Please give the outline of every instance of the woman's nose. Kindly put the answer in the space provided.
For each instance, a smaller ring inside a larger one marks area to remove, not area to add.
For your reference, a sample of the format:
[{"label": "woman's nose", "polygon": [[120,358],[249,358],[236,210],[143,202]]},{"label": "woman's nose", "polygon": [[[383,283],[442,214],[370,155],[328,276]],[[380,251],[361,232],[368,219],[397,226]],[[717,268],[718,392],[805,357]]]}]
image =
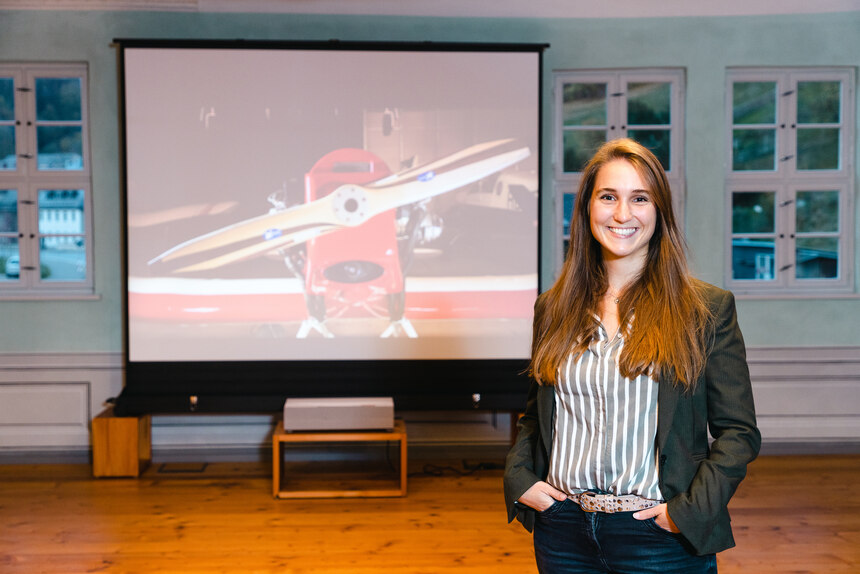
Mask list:
[{"label": "woman's nose", "polygon": [[614,217],[617,221],[621,222],[625,222],[631,219],[631,211],[629,206],[626,201],[618,201],[615,208]]}]

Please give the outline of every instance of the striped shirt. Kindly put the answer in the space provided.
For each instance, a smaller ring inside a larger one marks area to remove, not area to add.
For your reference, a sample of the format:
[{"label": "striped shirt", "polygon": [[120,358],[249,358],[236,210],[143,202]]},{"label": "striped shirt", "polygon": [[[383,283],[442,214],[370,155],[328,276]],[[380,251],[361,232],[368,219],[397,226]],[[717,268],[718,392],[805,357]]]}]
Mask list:
[{"label": "striped shirt", "polygon": [[554,431],[548,483],[568,494],[591,490],[620,495],[634,494],[648,499],[662,500],[658,478],[658,456],[656,438],[658,384],[645,374],[631,380],[622,376],[618,368],[618,362],[624,343],[621,329],[610,342],[602,324],[597,337],[579,357],[570,356],[556,386],[555,399]]}]

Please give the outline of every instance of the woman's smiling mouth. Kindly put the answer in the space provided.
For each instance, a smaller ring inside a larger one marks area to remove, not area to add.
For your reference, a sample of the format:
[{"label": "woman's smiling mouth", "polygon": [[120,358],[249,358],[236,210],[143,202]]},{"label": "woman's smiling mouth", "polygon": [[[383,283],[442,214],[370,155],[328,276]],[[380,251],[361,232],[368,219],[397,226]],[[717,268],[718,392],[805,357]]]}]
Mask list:
[{"label": "woman's smiling mouth", "polygon": [[634,234],[638,229],[637,227],[629,228],[607,227],[613,233],[624,237],[628,237]]}]

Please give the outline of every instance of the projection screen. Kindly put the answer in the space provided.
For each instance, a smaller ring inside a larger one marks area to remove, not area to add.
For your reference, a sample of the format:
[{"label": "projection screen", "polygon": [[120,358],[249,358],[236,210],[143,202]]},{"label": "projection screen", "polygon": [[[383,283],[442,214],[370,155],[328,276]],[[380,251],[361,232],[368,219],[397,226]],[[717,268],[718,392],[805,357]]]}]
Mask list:
[{"label": "projection screen", "polygon": [[137,368],[163,364],[217,370],[224,364],[280,365],[310,361],[317,363],[370,362],[383,378],[386,362],[481,361],[523,361],[528,357],[533,306],[539,286],[539,187],[540,47],[410,44],[155,42],[120,40],[123,102],[126,229],[126,352],[130,380]]}]

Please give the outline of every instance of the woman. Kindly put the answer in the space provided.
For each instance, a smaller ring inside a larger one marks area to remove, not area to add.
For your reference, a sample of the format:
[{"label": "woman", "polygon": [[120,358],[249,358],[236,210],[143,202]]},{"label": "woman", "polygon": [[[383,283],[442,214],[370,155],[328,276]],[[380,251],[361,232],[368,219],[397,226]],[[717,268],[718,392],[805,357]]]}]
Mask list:
[{"label": "woman", "polygon": [[731,293],[691,278],[687,269],[684,240],[676,223],[665,173],[653,153],[630,139],[606,142],[585,168],[575,206],[568,254],[558,281],[536,302],[530,371],[534,380],[515,444],[507,457],[504,486],[509,519],[518,518],[533,535],[539,572],[651,572],[689,574],[716,571],[716,553],[734,545],[726,506],[760,447],[744,345]]}]

